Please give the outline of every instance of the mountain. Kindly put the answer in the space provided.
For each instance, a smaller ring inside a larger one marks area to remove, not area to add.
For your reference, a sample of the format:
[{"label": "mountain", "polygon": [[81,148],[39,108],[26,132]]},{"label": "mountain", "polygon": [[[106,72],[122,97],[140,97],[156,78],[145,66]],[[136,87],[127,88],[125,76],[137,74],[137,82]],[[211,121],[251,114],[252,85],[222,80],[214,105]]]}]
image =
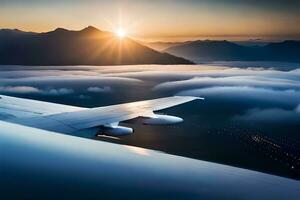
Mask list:
[{"label": "mountain", "polygon": [[173,55],[183,57],[197,62],[220,61],[275,61],[296,62],[300,62],[300,41],[286,41],[274,43],[270,43],[265,45],[247,46],[240,45],[232,42],[226,41],[216,41],[206,40],[204,41],[196,41],[185,44],[175,46],[168,48],[163,51]]},{"label": "mountain", "polygon": [[260,39],[249,39],[249,40],[233,41],[234,43],[244,46],[262,46],[266,45],[270,43],[271,42],[266,40]]},{"label": "mountain", "polygon": [[189,41],[185,42],[142,42],[142,44],[150,48],[154,49],[158,51],[161,51],[171,47],[184,44],[189,43]]},{"label": "mountain", "polygon": [[0,64],[5,65],[112,65],[135,64],[192,64],[192,62],[166,53],[162,53],[140,44],[129,38],[118,39],[113,33],[98,30],[91,26],[79,31],[72,31],[60,28],[50,32],[42,33],[23,32],[17,29],[13,30],[6,29],[0,30]]}]

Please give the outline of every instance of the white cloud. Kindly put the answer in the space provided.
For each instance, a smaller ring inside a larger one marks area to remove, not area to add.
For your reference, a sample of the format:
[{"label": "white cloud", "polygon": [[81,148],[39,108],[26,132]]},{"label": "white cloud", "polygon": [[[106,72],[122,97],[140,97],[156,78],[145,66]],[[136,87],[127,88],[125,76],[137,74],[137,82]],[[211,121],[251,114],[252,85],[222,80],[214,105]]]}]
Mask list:
[{"label": "white cloud", "polygon": [[222,87],[218,86],[219,87],[210,87],[198,89],[184,90],[175,95],[188,96],[200,96],[209,99],[209,97],[214,97],[220,99],[224,98],[232,100],[237,100],[241,101],[243,100],[248,102],[259,101],[270,102],[279,104],[283,105],[294,106],[298,106],[300,99],[300,91],[292,89],[284,90],[276,90],[269,88],[261,88],[241,86],[226,86]]},{"label": "white cloud", "polygon": [[296,68],[300,66],[299,63],[284,62],[270,61],[217,61],[215,62],[211,62],[210,65],[217,66],[237,67],[242,68],[261,69],[269,68],[274,69],[291,69]]},{"label": "white cloud", "polygon": [[[46,69],[43,67],[35,67],[11,66],[0,73],[0,84],[11,85],[30,85],[34,83],[36,87],[20,86],[6,86],[0,87],[0,92],[33,93],[44,95],[65,95],[77,92],[72,83],[84,85],[86,87],[91,86],[95,86],[87,88],[87,92],[111,92],[112,88],[119,86],[130,86],[134,84],[140,86],[144,86],[148,88],[154,86],[154,92],[167,92],[168,95],[177,94],[192,94],[209,95],[230,96],[232,91],[232,96],[241,96],[247,98],[265,99],[286,102],[290,101],[293,106],[298,105],[300,102],[296,100],[299,96],[300,88],[300,69],[285,71],[270,69],[255,68],[251,69],[241,68],[220,67],[205,65],[163,65],[134,65],[129,67],[127,66],[96,66],[50,66]],[[102,85],[106,87],[98,87]],[[49,88],[42,89],[49,86]]]},{"label": "white cloud", "polygon": [[187,80],[173,81],[166,82],[159,84],[152,89],[160,91],[171,90],[180,90],[188,88],[200,88],[218,86],[243,86],[262,87],[266,88],[267,87],[271,88],[286,89],[292,88],[295,89],[300,89],[300,80],[294,80],[283,78],[272,77],[252,76],[232,76],[228,77],[196,77]]},{"label": "white cloud", "polygon": [[44,90],[42,93],[42,94],[47,95],[55,96],[66,95],[74,93],[74,90],[73,89],[65,88],[57,88],[59,89],[51,88],[53,89]]},{"label": "white cloud", "polygon": [[34,93],[44,95],[57,96],[62,95],[66,95],[74,93],[73,89],[65,88],[58,88],[40,89],[35,87],[27,86],[0,86],[0,92],[8,93],[12,93],[25,94]]},{"label": "white cloud", "polygon": [[20,93],[24,94],[27,93],[38,93],[42,92],[37,88],[28,86],[0,86],[0,92],[13,93]]},{"label": "white cloud", "polygon": [[112,91],[111,87],[107,86],[103,86],[105,87],[90,87],[87,89],[89,92],[98,93],[102,93],[111,92]]}]

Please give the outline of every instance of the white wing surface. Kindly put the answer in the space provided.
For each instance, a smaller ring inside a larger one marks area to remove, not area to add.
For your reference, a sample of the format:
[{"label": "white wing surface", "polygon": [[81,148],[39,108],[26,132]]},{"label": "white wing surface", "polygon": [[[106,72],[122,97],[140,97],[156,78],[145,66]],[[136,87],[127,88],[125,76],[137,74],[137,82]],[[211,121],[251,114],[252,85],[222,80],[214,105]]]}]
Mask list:
[{"label": "white wing surface", "polygon": [[40,101],[28,99],[19,98],[2,95],[0,95],[0,113],[4,119],[6,113],[7,117],[23,118],[26,117],[31,117],[44,115],[48,115],[66,112],[70,112],[75,111],[84,110],[85,108],[78,107],[59,104]]},{"label": "white wing surface", "polygon": [[[2,199],[27,199],[30,193],[30,199],[60,199],[64,198],[71,199],[99,199],[105,195],[105,199],[149,199],[232,199],[255,200],[259,199],[268,200],[299,200],[300,192],[300,181],[229,166],[176,156],[141,148],[84,139],[4,122],[0,122],[0,155],[1,195]],[[52,192],[55,185],[60,185],[60,192]],[[24,178],[31,183],[24,184]],[[134,170],[134,176],[130,172]],[[31,176],[37,174],[38,176]]]},{"label": "white wing surface", "polygon": [[198,97],[181,96],[177,96],[141,101],[115,105],[95,108],[90,109],[86,108],[76,107],[44,102],[32,100],[28,100],[0,95],[0,112],[10,115],[14,115],[14,117],[8,118],[4,121],[8,121],[28,126],[54,131],[70,134],[73,134],[81,130],[97,127],[132,119],[139,117],[145,117],[152,116],[154,111],[158,111],[198,99],[203,99]]}]

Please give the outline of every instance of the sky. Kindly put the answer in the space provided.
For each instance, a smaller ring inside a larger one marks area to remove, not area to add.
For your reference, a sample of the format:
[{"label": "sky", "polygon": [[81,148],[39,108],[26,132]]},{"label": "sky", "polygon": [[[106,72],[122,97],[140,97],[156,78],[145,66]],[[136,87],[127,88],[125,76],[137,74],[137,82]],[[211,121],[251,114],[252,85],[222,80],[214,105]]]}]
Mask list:
[{"label": "sky", "polygon": [[68,29],[79,30],[90,25],[94,26],[102,30],[113,31],[123,28],[129,36],[142,40],[155,41],[165,40],[166,41],[182,41],[196,38],[243,39],[255,39],[259,38],[266,39],[300,39],[300,1],[294,0],[208,0],[187,0],[183,1],[175,0],[102,0],[54,0],[50,1],[42,0],[0,0],[0,28],[16,28],[27,31],[44,32],[52,30],[58,27],[62,27]]}]

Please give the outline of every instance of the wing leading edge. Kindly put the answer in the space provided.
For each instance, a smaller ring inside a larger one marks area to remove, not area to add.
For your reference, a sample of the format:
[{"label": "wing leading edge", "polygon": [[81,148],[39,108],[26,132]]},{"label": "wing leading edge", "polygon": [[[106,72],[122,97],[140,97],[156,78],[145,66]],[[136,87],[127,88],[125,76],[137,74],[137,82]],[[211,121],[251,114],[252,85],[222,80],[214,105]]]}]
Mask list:
[{"label": "wing leading edge", "polygon": [[84,129],[93,127],[103,125],[119,122],[132,119],[138,117],[147,117],[152,115],[153,111],[157,111],[172,107],[178,105],[186,103],[201,98],[197,97],[176,96],[172,97],[169,97],[151,100],[142,101],[129,103],[91,109],[65,113],[50,115],[45,118],[53,119],[76,129]]}]

